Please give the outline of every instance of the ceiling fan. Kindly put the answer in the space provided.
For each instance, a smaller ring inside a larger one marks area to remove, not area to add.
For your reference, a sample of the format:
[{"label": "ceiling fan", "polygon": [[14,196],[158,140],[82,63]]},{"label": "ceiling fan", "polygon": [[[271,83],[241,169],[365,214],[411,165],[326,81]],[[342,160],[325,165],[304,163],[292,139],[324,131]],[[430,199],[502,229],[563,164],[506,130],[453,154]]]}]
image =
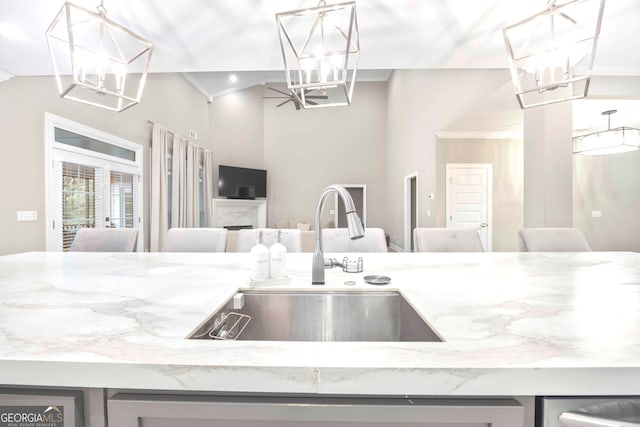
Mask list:
[{"label": "ceiling fan", "polygon": [[[267,86],[267,88],[281,95],[279,96],[266,96],[262,99],[286,99],[275,107],[280,107],[289,102],[293,102],[297,111],[301,109],[300,103],[291,92],[287,92],[273,87]],[[310,100],[316,99],[320,99],[324,100],[329,99],[327,95],[320,92],[317,94],[311,94],[316,90],[310,89],[304,89],[304,95],[307,103],[311,105],[319,105],[315,102]]]}]

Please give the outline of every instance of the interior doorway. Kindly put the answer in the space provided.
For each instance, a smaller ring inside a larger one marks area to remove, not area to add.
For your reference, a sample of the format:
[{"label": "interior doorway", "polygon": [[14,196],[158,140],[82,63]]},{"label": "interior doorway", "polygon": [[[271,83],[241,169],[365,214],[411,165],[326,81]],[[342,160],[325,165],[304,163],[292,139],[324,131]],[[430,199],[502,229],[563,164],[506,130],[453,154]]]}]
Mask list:
[{"label": "interior doorway", "polygon": [[404,181],[404,252],[411,252],[415,251],[415,245],[413,231],[418,225],[418,172],[413,172],[413,173],[405,176]]},{"label": "interior doorway", "polygon": [[483,247],[486,252],[492,251],[492,164],[446,164],[446,228],[473,228],[478,231]]}]

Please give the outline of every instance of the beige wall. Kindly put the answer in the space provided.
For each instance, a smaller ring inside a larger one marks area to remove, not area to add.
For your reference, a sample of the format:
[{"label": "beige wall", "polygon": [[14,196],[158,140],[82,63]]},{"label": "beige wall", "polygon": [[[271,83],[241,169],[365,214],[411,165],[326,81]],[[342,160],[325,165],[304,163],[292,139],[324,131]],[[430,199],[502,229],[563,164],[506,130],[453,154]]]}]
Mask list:
[{"label": "beige wall", "polygon": [[[480,109],[486,96],[504,85],[511,78],[507,70],[395,70],[388,81],[387,124],[387,214],[385,228],[390,235],[392,245],[400,249],[404,248],[404,177],[416,171],[419,173],[418,183],[419,227],[432,227],[436,225],[434,213],[436,208],[436,202],[445,196],[436,192],[436,133],[444,129],[459,118],[466,116],[475,109]],[[435,193],[435,200],[427,200],[427,193]],[[433,215],[427,216],[428,210]]]},{"label": "beige wall", "polygon": [[[222,164],[233,166],[262,169],[264,168],[264,136],[263,87],[259,85],[222,96],[213,99],[209,107],[209,132],[214,158],[214,183],[218,182],[218,165]],[[214,197],[217,197],[217,185],[214,185]]]},{"label": "beige wall", "polygon": [[218,164],[224,164],[252,168],[264,168],[264,138],[263,87],[259,85],[222,96],[213,99],[209,107],[209,133],[215,156],[214,161]]},{"label": "beige wall", "polygon": [[[293,219],[313,223],[318,198],[325,187],[331,184],[367,184],[367,227],[384,227],[386,211],[385,206],[387,196],[385,176],[386,166],[386,82],[367,83],[363,82],[355,86],[352,105],[347,107],[301,110],[296,111],[291,102],[277,109],[275,100],[264,102],[264,152],[265,166],[268,170],[269,192],[268,220],[270,225],[275,225],[275,221]],[[324,209],[322,222],[326,224],[333,219],[329,212],[333,204],[328,202]]]},{"label": "beige wall", "polygon": [[[640,181],[640,151],[600,156],[574,156],[573,219],[575,227],[581,229],[593,250],[640,251]],[[601,211],[602,216],[598,218],[592,217],[592,211]]]},{"label": "beige wall", "polygon": [[524,110],[524,185],[525,189],[523,227],[572,227],[572,183],[573,179],[572,166],[572,102],[561,102]]},{"label": "beige wall", "polygon": [[436,170],[437,194],[442,195],[437,199],[436,208],[436,227],[446,227],[446,163],[489,163],[493,165],[492,188],[492,224],[493,228],[492,249],[495,252],[519,250],[517,232],[522,228],[523,218],[523,145],[522,140],[508,139],[439,139],[437,143],[437,161]]},{"label": "beige wall", "polygon": [[[198,143],[204,146],[208,145],[208,111],[205,98],[178,74],[155,74],[149,76],[142,103],[121,113],[117,113],[63,99],[58,96],[54,79],[50,77],[15,77],[0,84],[0,127],[5,155],[0,156],[0,206],[0,254],[45,250],[46,239],[45,232],[44,113],[49,112],[131,141],[144,146],[145,187],[149,189],[149,151],[151,128],[145,124],[147,120],[159,122],[175,132],[187,135],[189,129],[195,130],[199,135]],[[38,212],[38,222],[16,222],[17,210],[34,210]],[[145,191],[144,210],[148,219],[148,191]]]}]

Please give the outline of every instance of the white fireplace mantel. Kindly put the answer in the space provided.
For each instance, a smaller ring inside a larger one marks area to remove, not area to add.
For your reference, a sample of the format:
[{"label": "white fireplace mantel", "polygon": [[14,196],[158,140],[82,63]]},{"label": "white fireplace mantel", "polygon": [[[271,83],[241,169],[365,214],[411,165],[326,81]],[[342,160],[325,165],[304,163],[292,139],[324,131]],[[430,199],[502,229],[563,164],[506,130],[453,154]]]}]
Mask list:
[{"label": "white fireplace mantel", "polygon": [[251,226],[254,228],[266,228],[267,224],[267,204],[266,199],[247,200],[245,199],[221,199],[217,198],[212,200],[213,208],[213,226],[218,228],[234,226]]}]

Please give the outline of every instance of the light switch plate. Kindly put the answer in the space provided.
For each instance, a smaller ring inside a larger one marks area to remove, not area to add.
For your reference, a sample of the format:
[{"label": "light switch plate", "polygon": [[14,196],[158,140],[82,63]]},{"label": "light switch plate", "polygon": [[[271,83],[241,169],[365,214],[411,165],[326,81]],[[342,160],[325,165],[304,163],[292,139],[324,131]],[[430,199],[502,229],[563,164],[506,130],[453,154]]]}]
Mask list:
[{"label": "light switch plate", "polygon": [[602,212],[599,210],[593,210],[592,213],[591,212],[593,218],[600,218],[602,216]]},{"label": "light switch plate", "polygon": [[37,211],[17,211],[17,221],[37,221],[38,217],[37,215]]}]

